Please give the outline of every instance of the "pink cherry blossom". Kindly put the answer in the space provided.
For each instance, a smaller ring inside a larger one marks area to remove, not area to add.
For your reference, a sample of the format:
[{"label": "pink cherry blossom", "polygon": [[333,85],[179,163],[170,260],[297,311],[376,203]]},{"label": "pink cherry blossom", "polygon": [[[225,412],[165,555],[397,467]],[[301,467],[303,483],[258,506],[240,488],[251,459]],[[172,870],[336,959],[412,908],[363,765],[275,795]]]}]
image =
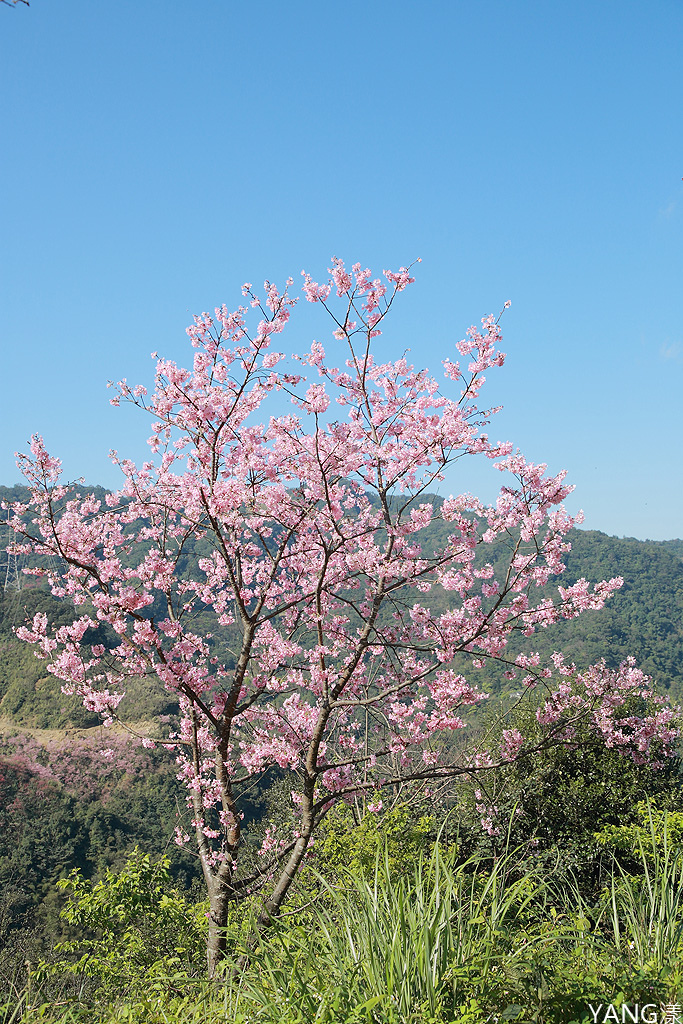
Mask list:
[{"label": "pink cherry blossom", "polygon": [[[614,673],[601,664],[579,673],[558,654],[545,665],[533,649],[511,659],[508,642],[604,605],[622,579],[550,589],[551,579],[563,571],[569,532],[579,521],[561,506],[572,487],[486,431],[497,410],[478,405],[486,374],[504,365],[499,320],[487,315],[456,347],[462,363],[445,359],[443,380],[401,358],[376,360],[372,345],[402,292],[413,282],[410,266],[378,276],[334,258],[328,283],[320,284],[304,271],[303,295],[330,317],[328,343],[314,341],[293,367],[270,343],[286,329],[296,298],[266,281],[262,296],[244,284],[245,305],[197,315],[187,331],[193,351],[189,369],[157,356],[153,391],[119,381],[113,402],[135,405],[151,419],[150,459],[139,465],[112,452],[124,482],[104,502],[60,482],[61,467],[38,436],[18,461],[32,491],[31,502],[11,508],[11,526],[57,595],[74,603],[75,622],[54,632],[43,614],[17,631],[71,694],[112,723],[129,680],[155,676],[177,700],[181,712],[176,734],[163,742],[177,759],[211,903],[209,950],[213,970],[222,951],[229,903],[265,877],[271,879],[262,922],[278,911],[321,818],[335,801],[368,796],[376,810],[384,787],[487,770],[532,752],[522,733],[506,728],[498,750],[478,749],[457,760],[442,738],[462,728],[487,695],[452,665],[458,654],[476,666],[493,659],[510,679],[521,669],[524,700],[540,694],[537,717],[543,743],[570,742],[579,721],[623,754],[641,761],[666,758],[676,734],[674,712],[652,696],[645,712],[623,716],[624,701],[651,690],[651,683],[629,662]],[[260,852],[265,866],[249,881],[235,874],[242,847],[240,793],[273,767],[291,776],[297,828],[287,837],[268,832]],[[468,493],[437,499],[450,467],[478,457],[494,461],[504,482],[491,506]],[[512,552],[503,571],[496,570],[492,545],[503,538]],[[90,631],[101,625],[116,642],[89,645]],[[485,827],[495,831],[495,808],[481,802]],[[442,592],[447,602],[430,604],[430,594]],[[441,539],[429,547],[430,524]],[[190,841],[180,828],[175,841]]]}]

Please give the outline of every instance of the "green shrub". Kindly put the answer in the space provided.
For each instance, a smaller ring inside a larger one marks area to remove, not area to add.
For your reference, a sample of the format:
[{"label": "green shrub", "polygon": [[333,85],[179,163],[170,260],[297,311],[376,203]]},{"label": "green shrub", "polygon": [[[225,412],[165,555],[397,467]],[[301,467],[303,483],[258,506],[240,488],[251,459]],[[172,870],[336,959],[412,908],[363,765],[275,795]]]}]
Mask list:
[{"label": "green shrub", "polygon": [[104,996],[146,989],[178,987],[204,969],[206,909],[203,905],[193,906],[172,886],[168,859],[164,857],[155,863],[136,847],[120,872],[108,870],[104,878],[95,883],[84,879],[77,869],[57,885],[68,893],[68,902],[61,917],[88,937],[58,943],[54,950],[58,958],[53,964],[42,962],[36,973],[36,980],[66,972],[91,979]]}]

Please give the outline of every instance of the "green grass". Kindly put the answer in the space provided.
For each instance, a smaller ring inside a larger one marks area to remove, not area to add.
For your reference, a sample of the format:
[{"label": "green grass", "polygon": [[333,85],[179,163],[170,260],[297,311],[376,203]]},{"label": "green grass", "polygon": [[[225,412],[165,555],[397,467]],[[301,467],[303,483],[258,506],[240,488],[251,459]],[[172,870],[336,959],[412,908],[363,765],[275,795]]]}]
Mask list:
[{"label": "green grass", "polygon": [[98,994],[92,978],[78,990],[78,979],[53,973],[39,985],[8,991],[0,1011],[0,1024],[237,1024],[436,1024],[441,1021],[474,1024],[503,1021],[567,1024],[591,1020],[588,1002],[680,1002],[683,994],[683,861],[680,846],[669,843],[666,824],[650,819],[637,848],[638,873],[629,874],[615,865],[611,881],[595,908],[586,905],[571,880],[548,877],[529,867],[514,850],[495,860],[458,863],[437,845],[400,876],[392,872],[388,856],[378,856],[374,870],[364,876],[341,872],[334,884],[318,877],[312,900],[286,915],[260,938],[241,971],[235,966],[245,951],[236,937],[233,960],[226,963],[225,979],[214,982],[163,971],[117,998],[110,984]]}]

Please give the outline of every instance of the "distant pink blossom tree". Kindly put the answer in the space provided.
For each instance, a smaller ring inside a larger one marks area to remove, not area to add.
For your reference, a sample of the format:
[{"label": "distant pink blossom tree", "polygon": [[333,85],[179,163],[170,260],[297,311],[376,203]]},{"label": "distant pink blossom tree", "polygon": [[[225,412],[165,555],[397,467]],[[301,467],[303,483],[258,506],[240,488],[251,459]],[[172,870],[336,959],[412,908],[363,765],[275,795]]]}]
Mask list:
[{"label": "distant pink blossom tree", "polygon": [[[170,740],[188,796],[195,839],[210,899],[208,959],[212,974],[225,953],[228,906],[266,878],[261,925],[278,913],[323,815],[337,801],[364,795],[377,810],[382,789],[420,780],[443,780],[533,755],[541,744],[570,742],[579,723],[638,760],[668,749],[674,735],[673,712],[661,702],[624,719],[625,698],[648,691],[648,680],[630,663],[611,673],[602,664],[580,674],[558,655],[547,665],[535,654],[508,657],[508,640],[601,606],[622,580],[560,587],[553,601],[542,588],[562,570],[568,531],[577,523],[561,506],[572,488],[483,431],[493,411],[478,407],[486,372],[503,364],[498,321],[489,315],[456,346],[460,361],[444,360],[445,385],[403,358],[377,363],[371,348],[399,294],[413,281],[410,267],[375,278],[358,263],[349,270],[335,258],[326,284],[304,275],[304,297],[330,314],[334,337],[329,354],[318,340],[292,363],[273,347],[296,301],[266,281],[262,300],[245,284],[246,305],[196,317],[188,332],[195,354],[191,370],[159,358],[154,392],[119,381],[113,403],[130,402],[152,417],[151,460],[140,467],[112,452],[126,482],[104,502],[79,495],[60,482],[61,466],[36,435],[18,462],[33,492],[30,504],[14,505],[13,528],[24,537],[23,549],[58,557],[63,570],[47,573],[53,594],[72,600],[81,612],[72,624],[51,632],[44,614],[17,632],[44,657],[66,691],[111,723],[129,678],[155,674],[178,699],[182,724]],[[456,756],[444,738],[464,726],[463,714],[487,697],[452,664],[464,654],[477,665],[491,659],[502,663],[509,679],[521,671],[521,692],[544,688],[538,712],[542,742],[505,729],[501,746]],[[297,827],[287,838],[268,828],[260,873],[238,872],[241,830],[240,791],[273,766],[290,775]],[[448,468],[468,455],[491,460],[507,479],[494,506],[469,495],[434,499]],[[233,664],[218,659],[211,638],[192,627],[197,612],[237,638]],[[108,648],[83,642],[97,624],[108,624],[118,644]],[[485,553],[502,538],[510,549],[503,574],[497,573]],[[420,542],[435,521],[445,538],[435,551]],[[447,592],[447,611],[431,610],[429,592]]]}]

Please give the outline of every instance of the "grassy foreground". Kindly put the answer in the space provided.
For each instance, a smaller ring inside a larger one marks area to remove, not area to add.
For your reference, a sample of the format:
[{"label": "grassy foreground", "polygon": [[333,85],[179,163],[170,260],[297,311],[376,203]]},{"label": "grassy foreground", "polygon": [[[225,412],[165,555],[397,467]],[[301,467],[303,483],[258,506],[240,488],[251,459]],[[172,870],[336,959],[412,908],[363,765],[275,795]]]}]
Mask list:
[{"label": "grassy foreground", "polygon": [[235,953],[223,979],[210,983],[200,975],[202,908],[192,907],[171,887],[167,869],[138,853],[121,873],[95,885],[74,877],[64,885],[70,890],[66,918],[95,937],[62,944],[53,961],[33,968],[27,986],[7,984],[0,1011],[0,1024],[115,1024],[308,1024],[433,1024],[456,1021],[471,1024],[499,1021],[578,1022],[594,1020],[588,1004],[673,1004],[683,1001],[683,854],[665,818],[650,818],[633,833],[633,869],[628,872],[615,863],[609,882],[590,906],[571,877],[552,877],[511,851],[495,860],[471,859],[462,863],[438,844],[418,857],[408,870],[398,871],[386,851],[367,872],[340,871],[331,884],[311,872],[295,906],[265,935],[241,970],[234,967],[249,930],[248,914],[234,920],[232,942]]}]

